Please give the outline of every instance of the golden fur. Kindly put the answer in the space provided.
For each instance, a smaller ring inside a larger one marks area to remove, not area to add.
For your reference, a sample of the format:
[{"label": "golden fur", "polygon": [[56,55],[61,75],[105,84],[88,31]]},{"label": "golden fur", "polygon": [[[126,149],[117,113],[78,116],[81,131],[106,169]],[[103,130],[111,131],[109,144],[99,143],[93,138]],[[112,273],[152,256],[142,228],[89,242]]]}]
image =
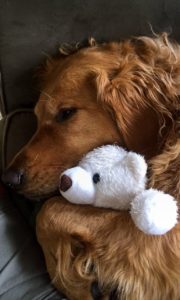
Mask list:
[{"label": "golden fur", "polygon": [[[109,43],[98,46],[91,40],[92,47],[82,49],[71,55],[54,59],[48,62],[43,91],[35,109],[38,120],[38,129],[36,134],[30,142],[17,156],[12,163],[13,167],[22,166],[26,171],[26,181],[21,192],[32,198],[39,196],[46,196],[58,188],[58,176],[64,169],[76,164],[83,154],[97,146],[115,142],[137,152],[144,154],[149,164],[149,185],[171,193],[180,202],[180,46],[169,41],[166,34],[154,39],[143,37],[131,39],[120,43]],[[47,201],[42,208],[37,218],[37,237],[44,252],[48,271],[56,287],[64,291],[71,300],[92,300],[90,289],[91,284],[95,279],[99,282],[106,300],[112,288],[117,288],[118,299],[125,300],[180,300],[180,223],[164,236],[148,236],[138,230],[132,222],[128,212],[124,212],[70,204],[60,197],[56,197]],[[70,119],[58,124],[53,121],[58,112],[67,107],[77,108],[76,112]]]}]

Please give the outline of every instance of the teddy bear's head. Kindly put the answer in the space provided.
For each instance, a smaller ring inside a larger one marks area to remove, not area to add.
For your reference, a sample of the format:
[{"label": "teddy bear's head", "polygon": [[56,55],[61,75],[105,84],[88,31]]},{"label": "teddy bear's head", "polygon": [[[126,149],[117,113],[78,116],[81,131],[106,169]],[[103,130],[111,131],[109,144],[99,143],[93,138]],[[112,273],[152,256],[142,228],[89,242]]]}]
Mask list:
[{"label": "teddy bear's head", "polygon": [[59,186],[61,194],[68,200],[73,203],[80,204],[92,204],[97,206],[110,207],[120,209],[128,209],[132,198],[134,196],[145,188],[147,166],[142,156],[135,153],[129,152],[118,146],[112,145],[107,145],[95,149],[83,157],[78,166],[67,170],[60,175],[60,184]]}]

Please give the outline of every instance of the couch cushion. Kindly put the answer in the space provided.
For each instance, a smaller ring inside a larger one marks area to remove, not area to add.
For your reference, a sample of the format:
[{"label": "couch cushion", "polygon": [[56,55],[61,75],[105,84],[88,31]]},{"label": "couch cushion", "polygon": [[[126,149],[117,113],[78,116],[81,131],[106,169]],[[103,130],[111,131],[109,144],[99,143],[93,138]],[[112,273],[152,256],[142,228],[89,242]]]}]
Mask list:
[{"label": "couch cushion", "polygon": [[1,128],[1,133],[3,130],[2,141],[2,169],[6,168],[7,166],[15,155],[29,140],[35,131],[36,129],[36,119],[34,114],[32,110],[17,110],[3,118],[1,122],[1,126],[4,128]]},{"label": "couch cushion", "polygon": [[[0,158],[1,156],[1,170],[3,171],[14,156],[20,149],[20,148],[26,144],[36,130],[36,119],[32,111],[27,109],[25,110],[18,110],[8,115],[2,119],[0,123],[1,153]],[[33,225],[35,221],[35,217],[37,212],[41,206],[41,203],[34,203],[26,199],[22,196],[16,194],[11,191],[9,191],[13,200],[20,209],[23,214],[31,225]]]},{"label": "couch cushion", "polygon": [[0,64],[2,73],[5,108],[7,113],[16,109],[21,108],[33,107],[39,93],[33,75],[36,71],[37,66],[49,55],[56,53],[60,44],[65,42],[80,41],[90,36],[94,36],[98,40],[108,40],[119,39],[134,35],[152,35],[150,24],[155,32],[160,32],[165,30],[172,31],[172,37],[180,41],[180,33],[179,29],[180,25],[180,0],[158,0],[154,1],[150,0],[115,0],[111,1],[107,0],[73,0],[69,1],[65,0],[33,0],[29,1],[19,0],[18,1],[10,0],[0,2]]},{"label": "couch cushion", "polygon": [[27,224],[16,208],[14,207],[2,185],[0,183],[0,300],[24,300],[29,299],[33,300],[64,299],[55,289],[50,283],[50,280],[46,270],[42,252],[36,241],[33,231]]}]

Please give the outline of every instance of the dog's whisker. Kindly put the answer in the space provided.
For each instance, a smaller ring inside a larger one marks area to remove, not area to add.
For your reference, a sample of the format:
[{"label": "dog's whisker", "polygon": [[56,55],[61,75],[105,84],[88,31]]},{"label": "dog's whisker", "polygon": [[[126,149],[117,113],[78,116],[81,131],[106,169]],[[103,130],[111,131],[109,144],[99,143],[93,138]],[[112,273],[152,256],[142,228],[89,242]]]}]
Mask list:
[{"label": "dog's whisker", "polygon": [[55,99],[50,95],[46,92],[45,91],[41,91],[42,94],[48,97],[48,99],[46,100],[55,101]]},{"label": "dog's whisker", "polygon": [[44,51],[41,52],[46,58],[51,59],[53,58],[49,55],[49,54]]},{"label": "dog's whisker", "polygon": [[33,162],[37,160],[39,156],[39,155],[38,153],[35,157]]},{"label": "dog's whisker", "polygon": [[32,167],[37,160],[39,156],[39,154],[36,154],[34,158],[30,164],[29,163],[28,167]]},{"label": "dog's whisker", "polygon": [[68,168],[67,166],[61,165],[54,165],[44,164],[41,166],[48,168],[55,168],[59,169],[59,168],[64,170]]},{"label": "dog's whisker", "polygon": [[47,102],[49,100],[47,99],[41,99],[38,101],[43,102]]}]

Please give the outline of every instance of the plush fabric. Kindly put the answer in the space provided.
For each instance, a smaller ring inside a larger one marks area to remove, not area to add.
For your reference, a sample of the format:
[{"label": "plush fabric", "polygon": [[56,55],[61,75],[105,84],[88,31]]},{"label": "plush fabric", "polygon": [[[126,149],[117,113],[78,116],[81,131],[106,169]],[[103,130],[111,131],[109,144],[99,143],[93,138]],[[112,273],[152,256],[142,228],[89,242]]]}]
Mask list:
[{"label": "plush fabric", "polygon": [[177,224],[178,214],[178,208],[175,199],[170,195],[154,189],[146,189],[146,182],[147,164],[142,156],[132,151],[129,152],[116,145],[106,145],[95,149],[86,154],[76,167],[65,170],[60,177],[59,189],[62,196],[72,203],[79,204],[89,204],[98,207],[112,208],[119,210],[129,210],[129,211],[134,222],[139,229],[147,234],[159,235],[164,234],[173,228]]}]

